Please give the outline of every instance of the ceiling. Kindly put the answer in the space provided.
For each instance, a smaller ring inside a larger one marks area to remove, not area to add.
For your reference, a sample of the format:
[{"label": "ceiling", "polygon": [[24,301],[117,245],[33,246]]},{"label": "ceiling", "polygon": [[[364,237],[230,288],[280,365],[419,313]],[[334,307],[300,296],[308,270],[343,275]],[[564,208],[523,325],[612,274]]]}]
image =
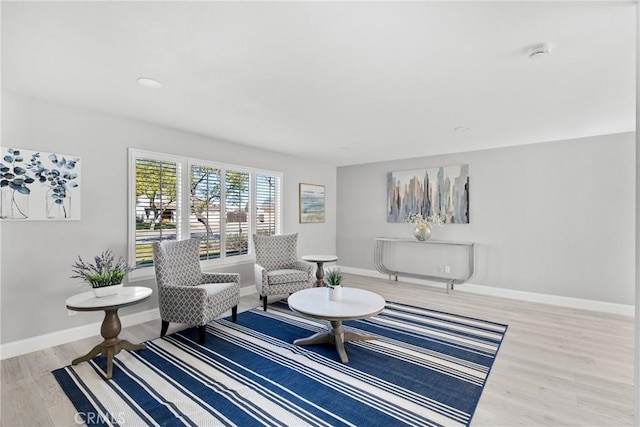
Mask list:
[{"label": "ceiling", "polygon": [[[627,1],[509,2],[149,2],[2,2],[2,78],[3,90],[157,124],[219,139],[289,154],[339,166],[623,132],[635,130],[635,2]],[[541,42],[553,43],[552,54],[536,59],[528,58],[526,49]],[[164,85],[158,90],[137,85],[137,77],[152,77]]]}]

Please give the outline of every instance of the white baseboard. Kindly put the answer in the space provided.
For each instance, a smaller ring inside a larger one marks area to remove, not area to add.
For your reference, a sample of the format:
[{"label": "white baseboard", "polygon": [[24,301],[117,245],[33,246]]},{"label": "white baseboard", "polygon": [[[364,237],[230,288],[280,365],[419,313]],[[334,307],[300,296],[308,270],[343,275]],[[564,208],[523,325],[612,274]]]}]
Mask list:
[{"label": "white baseboard", "polygon": [[253,294],[257,294],[257,291],[255,285],[251,284],[251,285],[241,287],[240,290],[240,295],[241,297]]},{"label": "white baseboard", "polygon": [[[634,317],[635,306],[582,299],[514,290],[466,283],[462,285],[457,285],[454,292],[464,292],[566,307],[603,312]],[[7,343],[0,345],[0,360],[17,356],[89,337],[98,335],[102,322],[97,322],[60,331]],[[126,327],[160,318],[158,308],[120,317],[122,326]],[[383,279],[388,279],[387,275],[371,270],[340,266],[341,270],[345,273]],[[400,277],[403,282],[436,287],[444,290],[444,284],[431,282],[417,279]],[[255,286],[251,285],[241,287],[241,297],[257,293]]]},{"label": "white baseboard", "polygon": [[[635,308],[633,305],[627,305],[591,300],[538,293],[486,286],[469,283],[460,285],[456,285],[454,292],[464,292],[532,302],[566,307],[571,308],[589,310],[621,315],[634,317]],[[341,271],[345,273],[355,274],[364,276],[384,279],[388,279],[388,276],[377,271],[340,266]],[[444,290],[445,284],[410,278],[400,276],[400,280],[404,282],[430,286],[439,287]]]},{"label": "white baseboard", "polygon": [[[0,345],[0,360],[17,356],[55,346],[98,335],[102,322],[97,322],[89,324],[51,333],[7,343]],[[148,310],[120,317],[122,328],[153,320],[159,319],[159,311],[157,308]]]},{"label": "white baseboard", "polygon": [[[98,335],[101,327],[101,322],[97,322],[60,331],[20,340],[0,345],[0,360],[17,356],[90,337]],[[131,326],[160,318],[159,308],[149,310],[120,317],[122,328]],[[241,288],[241,296],[249,295],[257,292],[254,285],[250,284]]]}]

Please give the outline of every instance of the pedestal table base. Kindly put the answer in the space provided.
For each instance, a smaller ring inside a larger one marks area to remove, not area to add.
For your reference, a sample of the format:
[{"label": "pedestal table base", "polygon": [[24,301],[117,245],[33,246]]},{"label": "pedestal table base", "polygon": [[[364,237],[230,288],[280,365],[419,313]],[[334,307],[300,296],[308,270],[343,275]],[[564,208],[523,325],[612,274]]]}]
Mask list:
[{"label": "pedestal table base", "polygon": [[348,363],[348,357],[343,343],[354,341],[370,340],[377,339],[377,337],[373,335],[365,334],[349,331],[344,331],[342,325],[342,321],[331,321],[332,329],[329,331],[317,333],[307,338],[295,339],[294,345],[332,344],[335,344],[336,349],[341,359],[342,363]]},{"label": "pedestal table base", "polygon": [[103,342],[97,345],[88,353],[84,356],[76,358],[72,361],[72,365],[76,365],[80,363],[91,359],[98,355],[107,356],[107,367],[106,378],[111,380],[113,369],[113,357],[118,354],[122,349],[131,350],[141,350],[146,349],[146,344],[133,344],[126,340],[119,339],[118,336],[121,330],[121,323],[117,312],[119,308],[105,309],[105,317],[101,326],[101,334],[104,339]]}]

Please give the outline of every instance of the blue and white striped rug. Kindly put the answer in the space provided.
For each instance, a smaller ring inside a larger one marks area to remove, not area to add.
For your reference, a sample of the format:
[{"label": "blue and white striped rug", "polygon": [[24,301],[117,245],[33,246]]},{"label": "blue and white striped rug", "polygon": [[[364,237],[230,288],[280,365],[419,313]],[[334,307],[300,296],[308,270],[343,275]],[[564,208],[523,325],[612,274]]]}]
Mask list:
[{"label": "blue and white striped rug", "polygon": [[206,346],[197,345],[197,329],[193,328],[147,342],[147,350],[134,352],[122,351],[114,361],[113,379],[105,382],[106,358],[98,357],[89,362],[59,369],[52,372],[79,412],[75,419],[91,424],[134,426],[158,425],[317,426],[434,426],[439,425],[456,426],[469,424],[507,328],[501,324],[395,303],[388,302],[384,311],[372,319],[345,322],[345,327],[377,335],[379,340],[346,343],[349,364],[342,364],[334,348],[329,345],[293,346],[294,339],[308,336],[327,327],[327,323],[310,319],[290,311],[285,303],[272,304],[267,312],[257,309],[239,314],[237,324],[225,318],[208,324]]}]

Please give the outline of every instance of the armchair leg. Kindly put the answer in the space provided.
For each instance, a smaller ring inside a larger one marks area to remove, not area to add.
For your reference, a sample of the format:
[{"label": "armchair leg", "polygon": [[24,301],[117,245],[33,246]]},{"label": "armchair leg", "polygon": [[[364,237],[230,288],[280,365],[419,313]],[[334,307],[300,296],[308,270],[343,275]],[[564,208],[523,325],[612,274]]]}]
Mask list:
[{"label": "armchair leg", "polygon": [[237,322],[237,317],[238,307],[237,305],[233,307],[232,308],[232,320],[233,322]]},{"label": "armchair leg", "polygon": [[267,296],[264,296],[263,299],[263,309],[266,313],[267,309],[267,306],[268,300]]},{"label": "armchair leg", "polygon": [[198,326],[199,338],[198,340],[199,344],[203,345],[205,342],[206,329],[206,325],[200,325],[202,326]]},{"label": "armchair leg", "polygon": [[162,320],[161,331],[161,337],[164,337],[168,329],[169,325],[170,322]]}]

